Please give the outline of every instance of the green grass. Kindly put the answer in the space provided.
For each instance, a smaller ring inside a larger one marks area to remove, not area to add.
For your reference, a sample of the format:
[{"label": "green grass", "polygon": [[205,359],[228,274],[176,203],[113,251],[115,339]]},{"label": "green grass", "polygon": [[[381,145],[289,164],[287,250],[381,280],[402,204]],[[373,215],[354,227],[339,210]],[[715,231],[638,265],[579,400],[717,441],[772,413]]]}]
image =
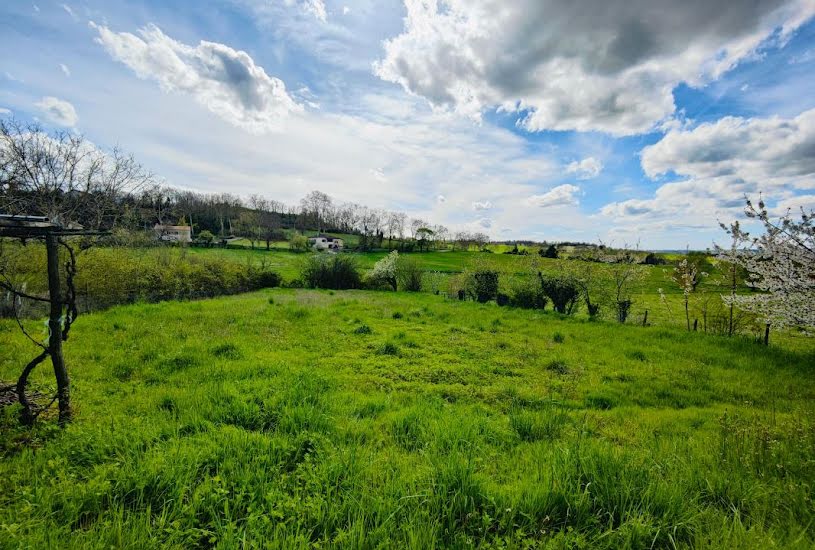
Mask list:
[{"label": "green grass", "polygon": [[[0,546],[12,548],[302,547],[373,548],[489,547],[506,548],[801,548],[813,546],[815,467],[815,352],[758,346],[744,339],[724,339],[659,327],[646,328],[563,318],[553,314],[450,301],[431,294],[275,290],[195,302],[130,305],[78,318],[66,347],[77,420],[62,432],[47,420],[30,432],[14,428],[13,410],[1,408]],[[11,379],[35,352],[11,321],[0,321],[0,379]],[[50,381],[45,364],[33,376],[36,388]]]}]

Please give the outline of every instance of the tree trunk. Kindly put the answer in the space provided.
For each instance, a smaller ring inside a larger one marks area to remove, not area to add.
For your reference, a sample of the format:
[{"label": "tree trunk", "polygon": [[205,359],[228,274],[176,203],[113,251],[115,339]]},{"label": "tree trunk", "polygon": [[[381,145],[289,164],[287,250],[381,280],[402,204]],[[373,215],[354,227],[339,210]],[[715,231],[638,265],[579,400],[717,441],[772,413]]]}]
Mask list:
[{"label": "tree trunk", "polygon": [[16,388],[19,403],[22,408],[20,415],[20,420],[23,425],[30,426],[34,423],[35,417],[25,392],[29,376],[36,366],[43,361],[44,361],[48,354],[48,350],[43,350],[39,355],[27,364],[17,381]]},{"label": "tree trunk", "polygon": [[64,361],[62,346],[62,320],[63,306],[60,286],[59,251],[58,237],[49,234],[46,239],[47,264],[49,288],[50,310],[48,323],[49,331],[48,351],[53,365],[57,386],[57,392],[59,408],[59,423],[63,425],[71,420],[70,391],[70,383],[68,373]]},{"label": "tree trunk", "polygon": [[687,330],[690,331],[691,329],[689,317],[689,306],[687,297],[686,296],[684,305],[685,307],[686,316]]}]

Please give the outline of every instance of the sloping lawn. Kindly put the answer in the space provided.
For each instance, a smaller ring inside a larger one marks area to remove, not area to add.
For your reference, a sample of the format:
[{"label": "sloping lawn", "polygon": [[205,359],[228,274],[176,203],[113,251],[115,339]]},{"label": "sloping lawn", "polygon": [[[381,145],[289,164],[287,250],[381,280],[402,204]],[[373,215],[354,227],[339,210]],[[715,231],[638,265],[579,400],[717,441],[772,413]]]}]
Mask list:
[{"label": "sloping lawn", "polygon": [[[74,390],[75,422],[62,432],[45,420],[32,433],[15,428],[13,407],[0,408],[0,548],[296,547],[377,547],[726,548],[811,547],[815,506],[815,354],[680,331],[560,318],[556,315],[450,301],[430,294],[276,290],[202,301],[126,306],[79,318],[65,347]],[[0,321],[0,379],[11,380],[36,352],[11,321]],[[35,375],[35,386],[51,381],[46,364]]]}]

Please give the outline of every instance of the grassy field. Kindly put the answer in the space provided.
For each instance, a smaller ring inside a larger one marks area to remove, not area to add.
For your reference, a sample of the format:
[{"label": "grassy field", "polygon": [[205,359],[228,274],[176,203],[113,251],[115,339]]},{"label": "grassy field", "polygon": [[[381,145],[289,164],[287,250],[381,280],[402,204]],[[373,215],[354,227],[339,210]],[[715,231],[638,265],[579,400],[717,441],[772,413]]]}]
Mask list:
[{"label": "grassy field", "polygon": [[[234,247],[226,248],[177,248],[173,247],[129,248],[94,247],[80,254],[77,281],[80,297],[95,296],[94,302],[124,303],[123,296],[145,296],[148,301],[154,287],[162,286],[161,298],[205,297],[207,284],[214,288],[209,295],[231,293],[247,285],[240,283],[241,273],[272,270],[280,274],[287,285],[301,278],[301,269],[310,254],[277,249]],[[479,262],[499,271],[501,291],[511,294],[513,279],[529,278],[538,272],[557,273],[565,269],[582,276],[585,269],[593,270],[607,292],[614,286],[608,275],[615,266],[567,259],[551,260],[532,255],[522,256],[471,251],[433,251],[407,254],[428,275],[425,282],[436,280],[436,285],[426,284],[426,291],[436,288],[443,292],[456,292],[448,286],[452,277]],[[686,326],[682,291],[671,279],[673,266],[637,266],[640,276],[631,288],[632,303],[628,324],[641,324],[646,317],[651,326]],[[729,293],[727,288],[719,284],[723,278],[715,266],[707,265],[708,274],[690,298],[690,318],[698,320],[699,330],[706,330],[705,318],[724,313],[720,295]],[[18,258],[20,271],[31,272],[21,278],[32,292],[45,292],[44,253],[41,247],[31,244],[24,249],[18,247],[13,250]],[[363,253],[349,252],[364,274],[388,253],[376,251]],[[793,332],[772,330],[771,339],[789,347],[807,346],[806,339]],[[612,320],[615,314],[611,296],[606,295],[600,316]],[[763,324],[746,324],[742,331],[755,337],[763,334]],[[218,283],[208,283],[209,271],[217,274]],[[585,307],[577,315],[586,316]],[[195,275],[204,269],[206,276]],[[168,279],[160,285],[157,279]],[[192,288],[198,283],[205,288]],[[745,286],[740,292],[750,292]]]},{"label": "grassy field", "polygon": [[[0,477],[0,546],[9,548],[306,547],[377,548],[487,547],[502,548],[812,548],[815,513],[815,353],[812,348],[793,350],[660,327],[625,326],[452,300],[426,293],[335,292],[279,289],[203,301],[131,305],[79,318],[66,349],[74,387],[75,422],[62,432],[46,421],[32,432],[16,430],[10,408],[2,409]],[[11,379],[34,353],[13,322],[0,320],[0,379]],[[43,365],[34,378],[39,385],[51,379]]]}]

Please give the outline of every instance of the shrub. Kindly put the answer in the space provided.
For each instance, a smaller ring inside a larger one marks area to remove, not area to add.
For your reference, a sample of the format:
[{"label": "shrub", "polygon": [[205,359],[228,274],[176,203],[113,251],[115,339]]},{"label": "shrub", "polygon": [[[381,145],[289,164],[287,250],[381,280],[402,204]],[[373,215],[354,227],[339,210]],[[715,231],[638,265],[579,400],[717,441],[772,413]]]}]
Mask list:
[{"label": "shrub", "polygon": [[648,265],[664,265],[668,262],[662,257],[658,256],[654,253],[650,251],[645,257],[642,262],[643,264]]},{"label": "shrub", "polygon": [[308,242],[308,238],[303,235],[299,233],[293,233],[289,240],[289,246],[290,250],[295,251],[305,251],[309,249]]},{"label": "shrub", "polygon": [[417,261],[412,258],[402,256],[397,263],[397,274],[399,282],[402,286],[403,290],[413,292],[418,292],[422,289],[423,272]]},{"label": "shrub", "polygon": [[545,258],[556,259],[559,257],[558,250],[554,244],[550,244],[545,250],[542,247],[539,251],[539,255]]},{"label": "shrub", "polygon": [[278,273],[271,271],[254,268],[250,267],[249,272],[249,278],[250,288],[253,290],[280,286],[282,279]]},{"label": "shrub", "polygon": [[545,309],[548,301],[540,285],[527,281],[518,284],[511,290],[510,303],[513,307],[517,307],[527,309]]},{"label": "shrub", "polygon": [[354,330],[354,334],[371,334],[372,332],[371,328],[367,325],[363,324],[358,327]]},{"label": "shrub", "polygon": [[565,338],[561,333],[557,332],[556,331],[553,335],[553,342],[559,344],[565,342]]},{"label": "shrub", "polygon": [[498,293],[496,299],[497,304],[500,306],[505,306],[509,305],[510,301],[510,299],[508,295],[503,293]]},{"label": "shrub", "polygon": [[372,269],[367,276],[367,282],[374,288],[381,286],[387,285],[394,291],[398,291],[397,265],[400,259],[398,251],[392,251],[388,255],[376,262]]},{"label": "shrub", "polygon": [[497,297],[498,292],[499,274],[497,271],[486,268],[479,268],[471,273],[468,288],[469,294],[480,303],[485,303]]},{"label": "shrub", "polygon": [[580,296],[580,287],[578,283],[574,278],[565,275],[553,276],[547,275],[545,276],[539,273],[539,279],[541,284],[541,288],[544,293],[553,303],[553,307],[558,313],[567,314],[575,313],[577,302]]},{"label": "shrub", "polygon": [[301,277],[307,287],[312,288],[335,289],[355,289],[361,287],[361,279],[356,260],[350,256],[339,254],[324,255],[314,254],[306,260],[301,271]]}]

